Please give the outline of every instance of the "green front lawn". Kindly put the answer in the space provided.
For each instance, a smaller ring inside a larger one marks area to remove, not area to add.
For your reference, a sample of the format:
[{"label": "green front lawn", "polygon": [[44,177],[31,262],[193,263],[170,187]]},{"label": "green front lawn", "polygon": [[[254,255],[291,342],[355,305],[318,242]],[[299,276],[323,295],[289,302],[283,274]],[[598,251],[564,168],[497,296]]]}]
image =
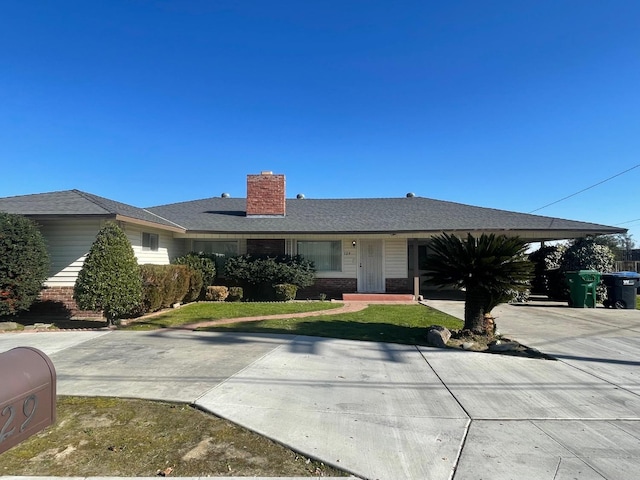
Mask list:
[{"label": "green front lawn", "polygon": [[159,328],[164,328],[220,319],[300,313],[333,309],[341,307],[342,303],[320,302],[200,302],[186,305],[178,309],[173,310],[154,316],[149,316],[132,321],[130,325],[119,328],[130,330],[151,330]]},{"label": "green front lawn", "polygon": [[[409,344],[425,344],[425,327],[432,325],[441,325],[451,329],[461,329],[462,321],[429,307],[418,305],[371,305],[358,312],[284,319],[269,319],[240,322],[201,328],[207,331],[231,331],[255,333],[292,334],[360,340],[389,342]],[[131,324],[120,328],[130,330],[148,330],[171,327],[220,319],[228,319],[244,317],[256,317],[327,310],[341,307],[342,303],[318,302],[267,303],[245,303],[203,302],[189,305],[154,316],[138,320]]]},{"label": "green front lawn", "polygon": [[451,329],[460,329],[464,325],[462,321],[432,308],[420,305],[371,305],[359,312],[288,319],[274,319],[221,325],[203,328],[207,331],[234,331],[256,333],[283,333],[336,338],[409,344],[426,344],[426,327],[433,325],[441,325]]}]

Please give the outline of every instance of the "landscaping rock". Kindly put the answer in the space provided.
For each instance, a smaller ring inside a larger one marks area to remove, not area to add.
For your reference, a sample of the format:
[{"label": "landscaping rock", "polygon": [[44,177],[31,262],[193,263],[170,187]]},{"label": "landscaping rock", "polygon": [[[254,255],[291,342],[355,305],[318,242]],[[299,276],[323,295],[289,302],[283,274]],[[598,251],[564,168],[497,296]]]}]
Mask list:
[{"label": "landscaping rock", "polygon": [[18,328],[18,326],[16,322],[0,322],[0,331],[14,330]]},{"label": "landscaping rock", "polygon": [[465,350],[471,350],[475,344],[474,342],[463,342],[462,344],[462,348]]},{"label": "landscaping rock", "polygon": [[447,346],[447,343],[451,337],[451,332],[447,328],[440,326],[430,326],[427,330],[427,341],[428,345],[443,348]]},{"label": "landscaping rock", "polygon": [[522,345],[517,342],[513,341],[504,341],[498,340],[491,343],[488,346],[489,351],[494,352],[509,352],[522,350]]}]

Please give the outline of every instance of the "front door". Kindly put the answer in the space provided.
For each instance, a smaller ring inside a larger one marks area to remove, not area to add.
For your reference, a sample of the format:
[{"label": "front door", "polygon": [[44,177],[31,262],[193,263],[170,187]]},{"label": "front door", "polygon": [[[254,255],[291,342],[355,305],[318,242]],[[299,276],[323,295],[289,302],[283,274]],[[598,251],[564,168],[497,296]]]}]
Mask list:
[{"label": "front door", "polygon": [[367,293],[383,293],[385,290],[384,286],[383,267],[383,249],[381,240],[361,240],[359,243],[359,260],[358,283],[358,292]]}]

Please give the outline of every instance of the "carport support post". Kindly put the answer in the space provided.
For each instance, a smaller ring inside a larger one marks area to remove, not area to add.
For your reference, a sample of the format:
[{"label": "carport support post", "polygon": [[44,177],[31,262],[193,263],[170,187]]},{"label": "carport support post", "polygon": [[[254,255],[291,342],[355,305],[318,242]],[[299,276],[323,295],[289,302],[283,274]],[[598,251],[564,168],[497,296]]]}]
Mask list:
[{"label": "carport support post", "polygon": [[414,299],[418,301],[420,294],[420,280],[419,275],[418,240],[416,239],[412,239],[411,244],[412,244],[413,258],[412,266],[413,274],[413,283]]}]

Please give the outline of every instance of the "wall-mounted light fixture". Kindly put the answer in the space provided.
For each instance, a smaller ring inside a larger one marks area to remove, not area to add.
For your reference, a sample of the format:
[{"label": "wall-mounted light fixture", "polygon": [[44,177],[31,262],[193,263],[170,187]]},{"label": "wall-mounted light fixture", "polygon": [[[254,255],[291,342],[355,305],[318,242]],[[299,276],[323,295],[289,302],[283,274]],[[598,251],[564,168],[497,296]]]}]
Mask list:
[{"label": "wall-mounted light fixture", "polygon": [[356,241],[354,241],[356,240],[352,241],[352,247],[354,247],[355,249],[356,245]]}]

